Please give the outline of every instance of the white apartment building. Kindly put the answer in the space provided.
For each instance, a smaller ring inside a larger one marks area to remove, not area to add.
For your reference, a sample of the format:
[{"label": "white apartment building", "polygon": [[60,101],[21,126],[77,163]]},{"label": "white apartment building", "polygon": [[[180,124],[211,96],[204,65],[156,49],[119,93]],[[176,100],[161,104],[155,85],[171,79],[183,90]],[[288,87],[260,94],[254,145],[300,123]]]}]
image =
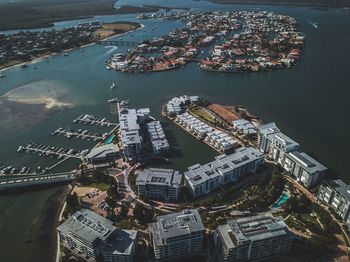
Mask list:
[{"label": "white apartment building", "polygon": [[219,226],[214,233],[214,240],[216,253],[218,262],[225,262],[246,261],[264,259],[284,253],[288,252],[291,248],[294,236],[289,230],[282,217],[275,217],[270,214],[266,214],[256,216],[227,221],[227,224]]},{"label": "white apartment building", "polygon": [[228,155],[223,154],[216,157],[214,161],[203,165],[197,164],[189,167],[187,171],[184,173],[186,186],[189,188],[195,198],[201,195],[209,193],[221,185],[237,181],[240,177],[251,173],[255,173],[260,164],[264,164],[264,154],[252,147],[243,148],[236,149],[235,153]]},{"label": "white apartment building", "polygon": [[162,200],[167,201],[177,201],[180,193],[181,178],[182,178],[181,174],[177,171],[170,169],[149,168],[151,169],[145,169],[138,174],[136,180],[136,184],[138,188],[138,192],[140,196],[145,196],[150,199]]},{"label": "white apartment building", "polygon": [[143,141],[140,132],[140,124],[144,124],[145,122],[149,120],[150,114],[150,110],[147,108],[137,110],[133,109],[124,109],[120,114],[120,120],[119,118],[120,125],[121,139],[123,152],[125,161],[137,160],[142,158],[142,145]]},{"label": "white apartment building", "polygon": [[183,210],[183,212],[165,215],[157,217],[157,222],[148,225],[149,229],[151,242],[153,246],[156,259],[170,259],[197,254],[202,251],[204,235],[205,235],[205,229],[199,214],[197,210]]},{"label": "white apartment building", "polygon": [[133,230],[118,230],[113,224],[113,222],[87,209],[83,209],[76,212],[57,228],[60,238],[61,244],[79,256],[87,261],[96,261],[102,257],[104,262],[132,262],[135,251],[137,231]]},{"label": "white apartment building", "polygon": [[344,223],[346,223],[350,231],[350,228],[350,185],[345,184],[342,180],[339,179],[335,180],[324,180],[318,192],[317,198],[319,202],[328,206],[341,218]]},{"label": "white apartment building", "polygon": [[160,122],[158,121],[152,121],[148,123],[147,123],[146,127],[148,132],[149,138],[151,142],[154,155],[155,154],[160,154],[169,150],[169,145],[168,140],[167,140],[163,129]]}]

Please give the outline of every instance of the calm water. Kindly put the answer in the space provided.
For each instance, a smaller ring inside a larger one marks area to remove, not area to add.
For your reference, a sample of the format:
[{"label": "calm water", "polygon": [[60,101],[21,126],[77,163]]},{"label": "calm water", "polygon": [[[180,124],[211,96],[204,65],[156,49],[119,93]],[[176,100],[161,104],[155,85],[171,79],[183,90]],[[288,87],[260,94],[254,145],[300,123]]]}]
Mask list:
[{"label": "calm water", "polygon": [[[0,134],[0,161],[16,166],[46,166],[54,162],[29,155],[16,154],[15,150],[19,145],[31,141],[51,145],[60,145],[71,148],[81,149],[90,148],[93,144],[76,139],[68,140],[62,137],[53,137],[48,134],[58,127],[75,127],[71,120],[82,113],[91,113],[97,116],[107,116],[110,120],[114,120],[108,112],[107,99],[117,96],[123,99],[130,99],[133,107],[150,107],[153,116],[162,121],[174,151],[170,167],[183,171],[188,166],[198,162],[202,163],[212,159],[216,153],[161,117],[160,112],[161,106],[169,99],[176,95],[187,94],[199,95],[213,102],[230,105],[239,104],[246,105],[251,112],[260,116],[266,121],[275,121],[282,130],[301,144],[302,150],[316,154],[320,161],[336,171],[343,179],[348,180],[347,172],[350,168],[350,163],[347,159],[347,150],[350,146],[348,136],[350,111],[347,106],[350,93],[348,87],[350,34],[349,32],[350,16],[344,14],[342,10],[317,11],[304,7],[245,6],[223,6],[205,2],[192,2],[178,0],[170,2],[176,6],[188,6],[198,9],[231,9],[250,10],[258,7],[295,17],[300,23],[303,31],[307,34],[307,43],[304,58],[300,64],[287,70],[273,72],[242,75],[213,73],[201,71],[195,64],[191,64],[182,69],[167,72],[150,74],[126,74],[105,70],[105,63],[111,53],[123,51],[125,48],[114,48],[102,46],[93,46],[71,52],[68,57],[56,56],[36,64],[37,70],[32,67],[11,69],[6,73],[7,77],[0,79],[0,96],[14,88],[28,84],[36,85],[42,81],[49,81],[54,85],[69,90],[69,98],[75,105],[74,109],[50,115],[38,125]],[[45,203],[55,190],[49,189],[26,193],[0,197],[0,249],[2,261],[48,261],[50,254],[49,250],[42,252],[43,246],[48,244],[40,236],[43,229],[40,225],[32,226],[36,219],[46,213],[49,207]],[[148,20],[141,20],[146,28],[117,38],[139,41],[162,35],[184,24],[178,22]],[[135,15],[97,17],[106,22],[121,20],[136,21]],[[73,25],[80,21],[56,23],[57,29]],[[76,162],[68,162],[57,170],[66,170],[75,166]],[[99,132],[107,129],[82,125],[81,127]],[[318,23],[320,29],[315,29],[308,23],[310,20]],[[109,86],[114,81],[120,87],[111,91]],[[121,3],[127,2],[140,3],[140,1],[121,0]],[[160,27],[156,31],[151,31],[155,24]],[[29,234],[34,242],[27,241]],[[162,1],[154,1],[150,4],[158,4]]]}]

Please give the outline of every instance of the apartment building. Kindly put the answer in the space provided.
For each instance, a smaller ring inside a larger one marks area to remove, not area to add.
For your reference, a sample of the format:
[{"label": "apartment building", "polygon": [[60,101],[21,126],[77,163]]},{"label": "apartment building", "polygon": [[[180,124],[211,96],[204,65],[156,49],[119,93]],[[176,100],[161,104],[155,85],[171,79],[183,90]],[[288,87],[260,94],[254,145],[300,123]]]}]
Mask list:
[{"label": "apartment building", "polygon": [[189,188],[195,198],[201,195],[209,193],[221,185],[236,181],[241,177],[255,172],[260,165],[264,163],[264,155],[253,147],[241,148],[237,149],[235,153],[228,155],[223,154],[215,157],[215,160],[204,165],[198,164],[189,167],[187,171],[184,173],[186,186]]},{"label": "apartment building", "polygon": [[182,114],[177,116],[175,120],[177,123],[185,128],[190,132],[200,139],[203,139],[215,148],[222,152],[226,152],[232,149],[237,143],[237,141],[227,134],[221,131],[216,130],[207,124],[186,112]]},{"label": "apartment building", "polygon": [[125,161],[138,160],[142,158],[142,143],[143,145],[142,137],[140,133],[140,124],[144,124],[145,122],[149,121],[150,114],[150,110],[147,108],[143,108],[138,110],[134,109],[124,109],[120,113],[120,119],[119,117],[122,147]]},{"label": "apartment building", "polygon": [[172,98],[167,104],[166,108],[169,115],[177,115],[184,111],[186,107],[190,104],[195,103],[199,101],[199,97],[197,96],[192,96],[182,95],[184,96],[176,97]]},{"label": "apartment building", "polygon": [[199,214],[197,210],[183,210],[183,212],[165,215],[157,217],[157,222],[149,224],[150,239],[154,249],[155,258],[158,259],[177,258],[197,254],[202,251],[204,235],[205,235],[205,229]]},{"label": "apartment building", "polygon": [[284,134],[280,132],[278,133],[268,134],[267,138],[270,142],[270,144],[268,154],[271,157],[277,162],[281,164],[284,158],[284,154],[294,151],[299,150],[299,144]]},{"label": "apartment building", "polygon": [[96,261],[102,258],[104,262],[132,262],[135,251],[137,231],[133,230],[118,230],[113,224],[113,222],[87,209],[83,209],[76,212],[57,228],[60,238],[61,244],[79,256],[87,261]]},{"label": "apartment building", "polygon": [[350,231],[350,215],[349,217],[350,209],[350,185],[345,184],[342,180],[338,179],[336,180],[325,180],[321,185],[318,192],[317,198],[319,202],[328,206],[341,218],[344,223],[346,223]]},{"label": "apartment building", "polygon": [[262,259],[288,252],[291,248],[294,236],[289,230],[282,217],[275,217],[270,214],[266,214],[256,216],[227,221],[227,224],[219,226],[215,231],[213,236],[214,240],[216,253],[218,262],[245,261]]},{"label": "apartment building", "polygon": [[146,127],[148,132],[149,138],[151,142],[152,146],[153,153],[157,155],[168,151],[169,149],[169,145],[168,140],[167,140],[163,129],[160,122],[158,121],[152,121],[148,123],[147,123]]},{"label": "apartment building", "polygon": [[138,174],[136,180],[136,184],[138,188],[138,192],[140,196],[145,196],[150,199],[154,199],[168,201],[177,201],[180,193],[181,178],[182,178],[181,174],[177,171],[170,169],[161,169],[151,168],[149,169],[145,169]]},{"label": "apartment building", "polygon": [[301,151],[292,151],[285,154],[281,164],[284,169],[289,172],[294,176],[297,181],[307,188],[313,187],[320,183],[323,179],[327,168],[312,157]]},{"label": "apartment building", "polygon": [[259,148],[262,152],[266,153],[269,151],[271,140],[268,139],[268,135],[269,135],[281,132],[280,131],[274,122],[273,122],[266,124],[259,127],[258,130],[257,143],[259,147]]}]

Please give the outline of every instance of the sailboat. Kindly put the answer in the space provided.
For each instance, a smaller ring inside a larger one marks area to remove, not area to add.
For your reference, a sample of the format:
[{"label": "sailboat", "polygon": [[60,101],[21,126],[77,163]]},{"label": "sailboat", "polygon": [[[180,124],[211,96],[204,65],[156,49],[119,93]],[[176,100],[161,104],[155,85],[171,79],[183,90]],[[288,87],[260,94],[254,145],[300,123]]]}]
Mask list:
[{"label": "sailboat", "polygon": [[114,82],[113,82],[111,86],[109,87],[112,89],[116,88],[116,86]]}]

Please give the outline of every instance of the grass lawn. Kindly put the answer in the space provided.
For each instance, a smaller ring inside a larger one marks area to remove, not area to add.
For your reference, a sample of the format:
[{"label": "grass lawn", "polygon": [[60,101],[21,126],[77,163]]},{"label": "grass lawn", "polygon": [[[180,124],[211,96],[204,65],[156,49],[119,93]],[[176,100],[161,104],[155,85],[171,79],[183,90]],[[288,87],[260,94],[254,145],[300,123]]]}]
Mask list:
[{"label": "grass lawn", "polygon": [[200,109],[196,109],[192,111],[194,114],[200,117],[205,119],[206,120],[210,122],[214,120],[214,117],[204,111]]},{"label": "grass lawn", "polygon": [[91,187],[98,189],[102,191],[107,191],[109,189],[110,185],[103,183],[93,183],[89,185],[86,186]]}]

